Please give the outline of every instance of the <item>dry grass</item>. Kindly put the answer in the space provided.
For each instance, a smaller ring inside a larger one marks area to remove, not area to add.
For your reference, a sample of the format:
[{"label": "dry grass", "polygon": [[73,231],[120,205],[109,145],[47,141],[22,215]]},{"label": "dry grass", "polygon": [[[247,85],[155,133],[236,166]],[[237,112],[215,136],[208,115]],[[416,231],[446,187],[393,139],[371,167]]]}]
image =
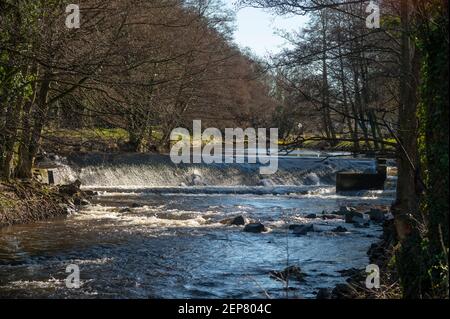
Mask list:
[{"label": "dry grass", "polygon": [[66,203],[66,199],[59,194],[56,188],[49,187],[35,182],[12,182],[10,183],[0,183],[0,227],[23,223],[27,223],[64,215],[68,212],[61,204]]}]

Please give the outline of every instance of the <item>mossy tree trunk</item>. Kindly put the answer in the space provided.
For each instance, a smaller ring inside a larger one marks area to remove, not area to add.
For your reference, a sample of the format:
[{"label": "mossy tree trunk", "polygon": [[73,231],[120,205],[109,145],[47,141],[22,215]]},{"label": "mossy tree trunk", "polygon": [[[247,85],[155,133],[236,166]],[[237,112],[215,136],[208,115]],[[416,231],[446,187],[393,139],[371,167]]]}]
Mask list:
[{"label": "mossy tree trunk", "polygon": [[420,130],[420,151],[424,180],[426,187],[425,197],[422,202],[421,209],[427,221],[426,246],[428,250],[427,271],[431,281],[431,290],[426,293],[432,297],[448,297],[448,281],[449,205],[448,201],[449,195],[449,132],[448,59],[448,0],[435,0],[422,2],[418,7],[422,14],[419,23],[418,44],[423,56],[422,70],[421,101],[419,110]]},{"label": "mossy tree trunk", "polygon": [[[403,31],[410,30],[404,34],[402,59],[403,73],[407,71],[413,73],[416,69],[416,59],[408,60],[411,55],[406,52],[415,48],[416,57],[420,57],[420,88],[402,85],[401,96],[402,101],[415,101],[415,90],[420,91],[418,108],[417,112],[411,113],[401,109],[400,118],[400,130],[401,140],[406,150],[416,151],[417,155],[412,152],[407,160],[417,169],[408,170],[406,160],[400,158],[398,188],[398,215],[396,215],[396,224],[400,242],[399,248],[396,253],[398,270],[405,298],[448,298],[448,222],[448,171],[449,167],[448,148],[449,129],[448,72],[448,2],[444,0],[407,1],[401,0]],[[413,116],[418,118],[417,136],[402,130],[402,128],[412,128]],[[414,4],[415,20],[409,20],[410,4]],[[414,38],[416,42],[414,48],[408,44]],[[402,108],[412,105],[403,103]],[[410,137],[418,138],[411,142]]]},{"label": "mossy tree trunk", "polygon": [[398,168],[397,199],[393,209],[396,227],[400,243],[396,255],[397,266],[404,298],[415,299],[422,297],[421,291],[423,286],[422,279],[420,275],[422,266],[420,247],[421,237],[419,226],[422,220],[419,209],[419,197],[417,193],[418,162],[417,139],[418,130],[417,113],[418,98],[417,94],[420,59],[411,37],[412,26],[414,22],[411,0],[401,0],[400,4],[401,38],[400,73],[400,98],[398,119]]}]

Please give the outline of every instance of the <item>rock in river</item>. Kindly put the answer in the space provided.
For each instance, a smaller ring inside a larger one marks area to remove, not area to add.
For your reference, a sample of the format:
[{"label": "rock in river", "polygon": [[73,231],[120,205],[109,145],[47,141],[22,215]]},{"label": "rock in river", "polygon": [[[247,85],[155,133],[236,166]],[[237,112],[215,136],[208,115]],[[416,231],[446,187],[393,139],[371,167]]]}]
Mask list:
[{"label": "rock in river", "polygon": [[335,288],[332,291],[332,299],[354,299],[356,296],[356,291],[351,285],[347,284],[337,284]]},{"label": "rock in river", "polygon": [[229,225],[241,226],[246,224],[247,220],[241,215],[230,218],[228,218],[220,221],[220,223],[224,224]]},{"label": "rock in river", "polygon": [[344,233],[348,231],[345,227],[339,226],[335,228],[331,231],[333,232],[338,233]]},{"label": "rock in river", "polygon": [[77,206],[85,206],[90,205],[90,202],[87,200],[83,198],[77,196],[77,197],[74,198],[73,203]]},{"label": "rock in river", "polygon": [[370,211],[366,213],[370,218],[370,220],[374,221],[375,222],[380,223],[384,221],[385,219],[385,215],[383,211],[379,209],[371,209]]},{"label": "rock in river", "polygon": [[334,213],[340,215],[346,215],[347,213],[351,213],[356,211],[356,209],[352,207],[342,206],[338,209],[340,210]]},{"label": "rock in river", "polygon": [[370,219],[368,215],[354,211],[352,212],[347,212],[345,215],[345,222],[348,223],[361,223],[361,224],[368,221]]},{"label": "rock in river", "polygon": [[281,271],[272,271],[270,272],[270,276],[274,279],[282,281],[293,280],[300,281],[304,281],[305,274],[301,271],[300,267],[296,266],[290,266]]},{"label": "rock in river", "polygon": [[237,216],[233,218],[230,222],[231,225],[245,225],[246,221],[244,217],[242,216]]},{"label": "rock in river", "polygon": [[339,215],[333,214],[324,214],[320,216],[323,220],[328,220],[341,219],[343,218]]},{"label": "rock in river", "polygon": [[245,226],[243,231],[245,232],[256,233],[260,233],[266,231],[266,230],[265,226],[261,223],[250,223]]},{"label": "rock in river", "polygon": [[317,291],[316,299],[322,300],[327,299],[331,299],[331,289],[327,288],[319,288],[318,293]]},{"label": "rock in river", "polygon": [[73,196],[78,193],[80,192],[81,181],[77,180],[76,181],[72,183],[67,185],[63,185],[59,186],[59,193],[63,195],[69,196]]},{"label": "rock in river", "polygon": [[314,225],[312,224],[306,224],[302,225],[291,225],[290,224],[289,229],[293,231],[293,234],[300,236],[305,235],[309,232],[314,232]]}]

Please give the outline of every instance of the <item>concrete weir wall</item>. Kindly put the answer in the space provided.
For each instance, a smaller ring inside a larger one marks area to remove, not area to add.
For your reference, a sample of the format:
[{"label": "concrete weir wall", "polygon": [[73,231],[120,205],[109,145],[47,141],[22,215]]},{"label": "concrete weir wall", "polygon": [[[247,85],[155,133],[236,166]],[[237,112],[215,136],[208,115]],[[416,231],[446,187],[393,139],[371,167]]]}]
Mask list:
[{"label": "concrete weir wall", "polygon": [[386,160],[382,159],[378,159],[377,164],[377,168],[376,173],[369,173],[347,172],[338,172],[336,176],[336,191],[339,192],[347,191],[370,190],[383,190],[385,182],[387,177],[387,173]]},{"label": "concrete weir wall", "polygon": [[54,174],[54,170],[51,169],[35,168],[33,170],[33,177],[40,182],[44,184],[51,184],[51,185],[55,184]]}]

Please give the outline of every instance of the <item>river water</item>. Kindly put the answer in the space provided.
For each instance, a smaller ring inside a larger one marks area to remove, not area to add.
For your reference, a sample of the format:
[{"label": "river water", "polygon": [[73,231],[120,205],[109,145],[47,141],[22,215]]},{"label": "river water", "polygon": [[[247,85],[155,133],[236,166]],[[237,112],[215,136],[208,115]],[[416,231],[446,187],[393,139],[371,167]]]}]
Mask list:
[{"label": "river water", "polygon": [[[269,178],[259,175],[257,164],[174,165],[166,157],[145,155],[113,156],[90,155],[71,159],[72,169],[63,170],[67,178],[79,178],[86,189],[95,190],[98,194],[89,205],[65,218],[51,220],[0,229],[0,297],[27,298],[293,298],[314,298],[317,290],[345,282],[339,271],[351,268],[364,268],[368,264],[367,249],[381,234],[381,226],[372,223],[369,228],[356,228],[341,220],[305,219],[306,214],[334,211],[345,205],[369,208],[373,205],[388,206],[395,199],[394,179],[389,180],[385,191],[371,191],[341,195],[335,194],[334,183],[335,173],[340,170],[368,171],[374,169],[374,160],[368,159],[301,157],[280,159],[279,171]],[[264,224],[270,231],[257,234],[243,232],[243,226],[226,226],[221,220],[239,215]],[[290,281],[288,285],[273,279],[269,275],[271,271],[279,271],[291,265],[299,266],[306,275],[303,282]],[[66,267],[71,264],[77,265],[80,270],[81,287],[73,289],[66,288]],[[317,231],[304,236],[296,236],[287,229],[288,224],[314,223]],[[349,230],[343,234],[330,232],[339,224]]]}]

